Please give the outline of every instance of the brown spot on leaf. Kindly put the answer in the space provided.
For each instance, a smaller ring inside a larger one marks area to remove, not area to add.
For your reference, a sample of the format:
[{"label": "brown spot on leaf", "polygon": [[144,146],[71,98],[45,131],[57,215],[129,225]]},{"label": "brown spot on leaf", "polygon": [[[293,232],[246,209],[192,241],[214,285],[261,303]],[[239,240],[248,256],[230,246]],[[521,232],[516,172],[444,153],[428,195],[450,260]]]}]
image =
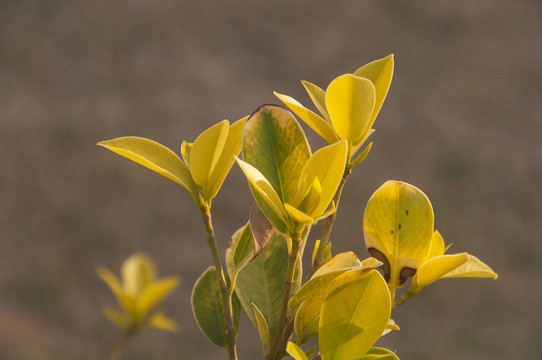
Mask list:
[{"label": "brown spot on leaf", "polygon": [[399,281],[401,286],[405,284],[409,277],[411,277],[415,275],[417,270],[413,268],[407,267],[405,267],[401,269],[400,273],[400,277]]},{"label": "brown spot on leaf", "polygon": [[398,230],[401,230],[401,224],[398,224]]},{"label": "brown spot on leaf", "polygon": [[407,210],[405,210],[405,214],[408,216],[409,215],[409,211]]},{"label": "brown spot on leaf", "polygon": [[372,248],[368,248],[368,250],[371,255],[371,256],[375,258],[383,263],[380,267],[382,270],[384,274],[384,279],[388,282],[389,282],[391,269],[390,264],[386,257],[383,253],[376,249],[371,247]]}]

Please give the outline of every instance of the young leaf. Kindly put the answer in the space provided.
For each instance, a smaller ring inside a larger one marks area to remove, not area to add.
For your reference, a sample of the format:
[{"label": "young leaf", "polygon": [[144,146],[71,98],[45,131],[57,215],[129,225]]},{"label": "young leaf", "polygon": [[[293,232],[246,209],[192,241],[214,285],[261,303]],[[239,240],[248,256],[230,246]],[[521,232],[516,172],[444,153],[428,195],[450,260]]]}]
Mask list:
[{"label": "young leaf", "polygon": [[325,101],[325,91],[316,85],[311,83],[307,81],[302,81],[302,83],[310,97],[313,102],[320,112],[328,122],[331,122],[326,106]]},{"label": "young leaf", "polygon": [[276,96],[291,110],[317,133],[329,143],[331,144],[336,142],[340,140],[335,131],[330,123],[312,111],[306,108],[300,103],[296,100],[289,96],[281,94],[274,92],[275,96]]},{"label": "young leaf", "polygon": [[373,347],[368,351],[366,355],[358,359],[361,360],[399,360],[395,353],[387,349],[383,348]]},{"label": "young leaf", "polygon": [[373,84],[370,80],[349,74],[345,74],[340,76],[332,81],[329,85],[326,91],[326,105],[334,128],[338,136],[342,139],[347,139],[351,144],[363,135],[368,129],[370,119],[374,108],[375,100],[375,88]]},{"label": "young leaf", "polygon": [[139,137],[121,137],[114,139],[100,142],[96,145],[102,146],[112,151],[152,170],[181,185],[192,193],[196,190],[196,185],[187,166],[183,162],[173,151],[154,141]]},{"label": "young leaf", "polygon": [[179,284],[179,280],[175,277],[168,277],[156,281],[152,283],[144,289],[140,296],[138,300],[138,310],[140,314],[145,314],[149,311],[175,289]]},{"label": "young leaf", "polygon": [[172,332],[177,332],[179,331],[179,327],[177,323],[161,313],[155,313],[150,317],[149,322],[149,326],[155,328]]},{"label": "young leaf", "polygon": [[322,306],[322,312],[320,320],[319,341],[321,355],[323,360],[347,360],[356,359],[365,354],[380,337],[388,322],[391,311],[391,299],[387,285],[379,272],[372,270],[362,277],[335,288],[327,297]]},{"label": "young leaf", "polygon": [[156,276],[156,271],[154,262],[145,254],[141,253],[136,253],[124,261],[121,269],[123,285],[124,285],[124,291],[129,295],[133,297],[138,297],[143,291],[146,288],[153,282]]},{"label": "young leaf", "polygon": [[441,278],[445,275],[467,262],[470,256],[466,253],[462,253],[458,254],[436,256],[427,261],[419,268],[415,277],[415,284],[419,287],[424,287]]},{"label": "young leaf", "polygon": [[225,321],[223,304],[220,289],[218,285],[215,267],[211,266],[199,277],[194,286],[191,299],[193,313],[197,323],[201,330],[208,339],[218,346],[225,347],[227,343],[225,332]]},{"label": "young leaf", "polygon": [[226,119],[206,130],[197,137],[193,144],[190,154],[190,169],[193,179],[199,186],[204,187],[208,185],[212,171],[217,164],[227,139],[229,127],[229,123]]},{"label": "young leaf", "polygon": [[371,255],[384,263],[383,268],[385,277],[393,292],[404,284],[410,275],[411,277],[425,260],[429,250],[433,229],[434,216],[430,201],[422,191],[413,186],[403,182],[395,181],[388,181],[373,194],[366,207],[364,218],[364,227],[365,243]]},{"label": "young leaf", "polygon": [[496,279],[498,278],[498,274],[494,272],[491,268],[476,257],[472,255],[468,254],[468,261],[462,265],[443,276],[443,278],[473,277],[484,278],[491,278]]},{"label": "young leaf", "polygon": [[234,156],[238,155],[241,149],[242,141],[242,135],[243,129],[248,118],[248,116],[233,123],[229,128],[227,138],[220,155],[214,167],[212,168],[208,183],[203,190],[203,195],[210,199],[216,196],[234,162]]},{"label": "young leaf", "polygon": [[286,348],[287,353],[292,356],[295,360],[309,360],[308,358],[301,348],[294,343],[290,341],[289,341]]},{"label": "young leaf", "polygon": [[357,70],[353,75],[369,79],[373,84],[375,88],[375,105],[369,123],[369,129],[371,128],[380,110],[388,92],[392,80],[394,67],[394,55],[392,54],[384,58],[377,60],[365,65]]},{"label": "young leaf", "polygon": [[347,251],[336,255],[323,265],[314,273],[312,278],[315,278],[324,274],[328,273],[332,271],[343,269],[351,269],[361,267],[361,263],[359,259],[355,253],[351,251]]}]

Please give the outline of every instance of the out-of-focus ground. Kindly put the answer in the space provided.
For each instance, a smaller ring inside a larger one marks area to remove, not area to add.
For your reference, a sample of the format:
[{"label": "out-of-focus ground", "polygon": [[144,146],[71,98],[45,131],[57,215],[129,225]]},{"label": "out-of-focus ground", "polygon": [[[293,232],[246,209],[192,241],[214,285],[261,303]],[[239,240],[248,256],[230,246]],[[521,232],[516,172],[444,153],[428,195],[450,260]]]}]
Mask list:
[{"label": "out-of-focus ground", "polygon": [[[356,168],[345,189],[333,235],[334,252],[352,249],[365,258],[361,226],[364,206],[372,192],[388,179],[404,180],[421,188],[433,201],[437,226],[454,252],[469,251],[490,264],[500,275],[498,281],[472,279],[444,280],[430,286],[393,315],[402,330],[386,336],[381,342],[406,360],[455,359],[542,359],[540,308],[542,301],[542,119],[542,2],[535,0],[424,1],[356,0],[332,1],[204,1],[162,0],[72,1],[4,0],[0,8],[0,359],[104,359],[117,334],[116,329],[101,316],[100,307],[115,300],[94,272],[99,264],[118,272],[123,259],[141,249],[157,260],[161,274],[179,274],[184,282],[163,306],[183,327],[178,336],[153,330],[140,336],[130,346],[125,359],[225,359],[225,351],[207,342],[195,324],[190,308],[190,292],[195,279],[211,263],[199,215],[187,192],[176,184],[95,145],[98,141],[125,135],[149,137],[177,150],[183,139],[191,141],[203,130],[224,118],[236,120],[265,103],[279,103],[271,93],[276,90],[310,104],[299,81],[305,79],[324,87],[332,78],[394,52],[397,64],[391,90],[375,125],[373,152],[362,166]],[[223,250],[231,234],[245,222],[252,202],[245,179],[235,166],[213,205],[215,227]],[[241,360],[262,358],[255,328],[243,317],[239,344]],[[323,144],[309,128],[305,128],[314,149]]]}]

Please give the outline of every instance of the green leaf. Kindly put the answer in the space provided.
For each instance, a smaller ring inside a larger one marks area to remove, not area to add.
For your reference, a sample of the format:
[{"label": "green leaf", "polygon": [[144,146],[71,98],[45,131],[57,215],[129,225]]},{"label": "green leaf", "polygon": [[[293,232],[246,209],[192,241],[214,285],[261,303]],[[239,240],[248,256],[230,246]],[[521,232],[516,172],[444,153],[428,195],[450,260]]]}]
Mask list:
[{"label": "green leaf", "polygon": [[415,285],[422,288],[441,278],[445,275],[467,262],[469,258],[467,253],[460,253],[460,254],[436,256],[423,263],[421,267],[419,268],[415,277]]},{"label": "green leaf", "polygon": [[[326,247],[324,258],[324,263],[328,262],[332,257],[331,250],[331,242],[328,242],[327,246]],[[320,240],[316,240],[315,245],[312,256],[311,265],[314,264],[314,260],[319,248],[320,244]]]},{"label": "green leaf", "polygon": [[351,162],[350,166],[353,167],[361,163],[365,160],[371,149],[373,143],[371,142],[359,155],[356,159]]},{"label": "green leaf", "polygon": [[155,265],[151,258],[143,253],[136,253],[124,261],[121,269],[124,291],[129,295],[135,298],[139,297],[145,289],[147,287],[153,282],[156,276],[156,270]]},{"label": "green leaf", "polygon": [[258,330],[262,344],[264,356],[265,356],[267,352],[266,350],[269,345],[270,340],[269,333],[269,328],[264,316],[257,306],[251,303],[256,321],[256,326]]},{"label": "green leaf", "polygon": [[375,102],[375,88],[373,84],[370,80],[358,77],[351,74],[345,74],[334,79],[329,85],[326,91],[326,105],[334,128],[339,137],[353,143],[367,131]]},{"label": "green leaf", "polygon": [[494,272],[491,268],[476,257],[472,255],[468,254],[468,261],[454,270],[450,272],[443,276],[443,278],[473,277],[484,278],[491,278],[496,279],[498,278],[498,274]]},{"label": "green leaf", "polygon": [[240,270],[246,266],[255,256],[253,236],[252,235],[252,231],[249,223],[248,222],[238,235],[234,233],[234,238],[237,237],[235,241],[231,243],[236,245],[233,251],[233,265],[236,270]]},{"label": "green leaf", "polygon": [[215,197],[222,185],[234,162],[234,156],[238,155],[241,149],[242,141],[242,133],[246,122],[248,118],[248,116],[237,121],[230,126],[225,144],[219,157],[209,176],[209,181],[202,191],[204,197],[211,199]]},{"label": "green leaf", "polygon": [[368,127],[370,130],[380,110],[388,92],[392,80],[394,68],[394,55],[392,54],[384,58],[377,60],[365,65],[356,71],[353,75],[369,79],[373,84],[375,88],[375,104]]},{"label": "green leaf", "polygon": [[[291,203],[297,191],[298,180],[302,169],[310,156],[310,149],[305,136],[300,126],[293,116],[287,109],[273,105],[266,105],[259,108],[249,119],[245,127],[243,138],[243,160],[258,170],[269,183],[282,203]],[[281,232],[286,232],[287,227],[283,220],[279,218],[275,209],[269,211],[270,205],[268,201],[262,201],[262,193],[254,189],[254,185],[251,181],[251,189],[258,204],[273,225]]]},{"label": "green leaf", "polygon": [[[364,355],[381,336],[388,322],[391,311],[391,300],[388,288],[384,280],[378,271],[372,270],[360,278],[335,288],[327,297],[323,304],[320,321],[319,340],[320,351],[323,360],[347,360],[356,359]],[[340,281],[340,277],[335,281]]]},{"label": "green leaf", "polygon": [[361,360],[399,360],[395,353],[387,349],[383,348],[373,347],[368,351],[366,355],[358,359]]},{"label": "green leaf", "polygon": [[241,303],[252,322],[257,326],[257,321],[253,311],[253,304],[260,310],[267,323],[269,328],[270,338],[273,338],[276,330],[281,309],[281,303],[284,292],[284,284],[286,280],[286,274],[288,263],[288,251],[285,235],[275,232],[262,252],[240,271],[236,281],[235,291]]},{"label": "green leaf", "polygon": [[190,171],[195,182],[200,186],[204,188],[208,186],[210,182],[210,176],[217,164],[227,139],[229,127],[229,123],[226,119],[206,130],[197,137],[193,144],[190,154]]},{"label": "green leaf", "polygon": [[326,140],[330,144],[334,143],[340,140],[332,126],[329,122],[312,111],[306,108],[300,103],[296,100],[286,95],[280,94],[274,91],[274,94],[298,116],[304,122],[308,125],[319,135]]},{"label": "green leaf", "polygon": [[295,360],[309,360],[301,348],[294,343],[290,341],[289,341],[286,348],[287,353],[292,356]]},{"label": "green leaf", "polygon": [[313,102],[325,119],[330,123],[331,121],[328,114],[325,102],[325,91],[316,85],[311,83],[307,81],[302,81],[302,83],[310,97]]},{"label": "green leaf", "polygon": [[383,268],[386,280],[389,284],[393,294],[395,290],[403,285],[410,276],[414,275],[415,271],[421,266],[427,257],[433,232],[434,215],[430,201],[422,191],[407,183],[396,181],[388,181],[373,194],[366,207],[364,218],[364,229],[365,243],[371,255],[384,263]]},{"label": "green leaf", "polygon": [[173,151],[154,141],[139,137],[121,137],[114,139],[100,142],[96,145],[102,146],[114,152],[150,169],[183,186],[192,193],[195,191],[196,185],[187,166],[183,162]]},{"label": "green leaf", "polygon": [[192,309],[197,323],[204,335],[215,344],[222,347],[226,347],[225,322],[223,303],[215,268],[211,266],[199,277],[194,286],[191,299]]}]

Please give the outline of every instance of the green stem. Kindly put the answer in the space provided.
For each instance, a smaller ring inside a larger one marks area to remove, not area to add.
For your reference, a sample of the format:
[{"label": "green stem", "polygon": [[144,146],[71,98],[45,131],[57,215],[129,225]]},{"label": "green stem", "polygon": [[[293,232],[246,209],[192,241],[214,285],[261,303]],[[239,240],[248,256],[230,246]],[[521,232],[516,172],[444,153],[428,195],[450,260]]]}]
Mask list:
[{"label": "green stem", "polygon": [[398,300],[393,303],[392,310],[393,311],[397,310],[397,308],[404,304],[404,303],[419,292],[419,289],[418,291],[410,289],[402,295]]},{"label": "green stem", "polygon": [[[325,256],[325,251],[328,244],[330,236],[336,217],[336,212],[326,217],[325,224],[319,246],[316,254],[311,271],[308,278],[312,277],[313,274],[324,264]],[[351,173],[352,167],[347,166],[344,173],[338,188],[334,196],[333,200],[335,203],[336,208],[338,208],[339,203],[344,186],[346,181],[348,177]]]},{"label": "green stem", "polygon": [[288,303],[290,299],[291,292],[294,279],[296,264],[301,246],[301,233],[296,233],[292,238],[292,248],[289,257],[286,280],[285,282],[283,299],[280,316],[275,335],[273,339],[267,359],[268,360],[276,360],[281,359],[284,348],[281,346],[284,342],[284,336],[288,337],[291,335],[286,330],[289,321],[288,310]]},{"label": "green stem", "polygon": [[232,294],[226,282],[226,278],[224,272],[221,262],[211,218],[210,206],[204,204],[200,207],[207,234],[207,243],[211,252],[217,275],[218,283],[222,296],[225,318],[225,332],[227,344],[226,348],[230,360],[237,360],[237,353],[235,341],[235,332],[233,316],[232,298]]}]

